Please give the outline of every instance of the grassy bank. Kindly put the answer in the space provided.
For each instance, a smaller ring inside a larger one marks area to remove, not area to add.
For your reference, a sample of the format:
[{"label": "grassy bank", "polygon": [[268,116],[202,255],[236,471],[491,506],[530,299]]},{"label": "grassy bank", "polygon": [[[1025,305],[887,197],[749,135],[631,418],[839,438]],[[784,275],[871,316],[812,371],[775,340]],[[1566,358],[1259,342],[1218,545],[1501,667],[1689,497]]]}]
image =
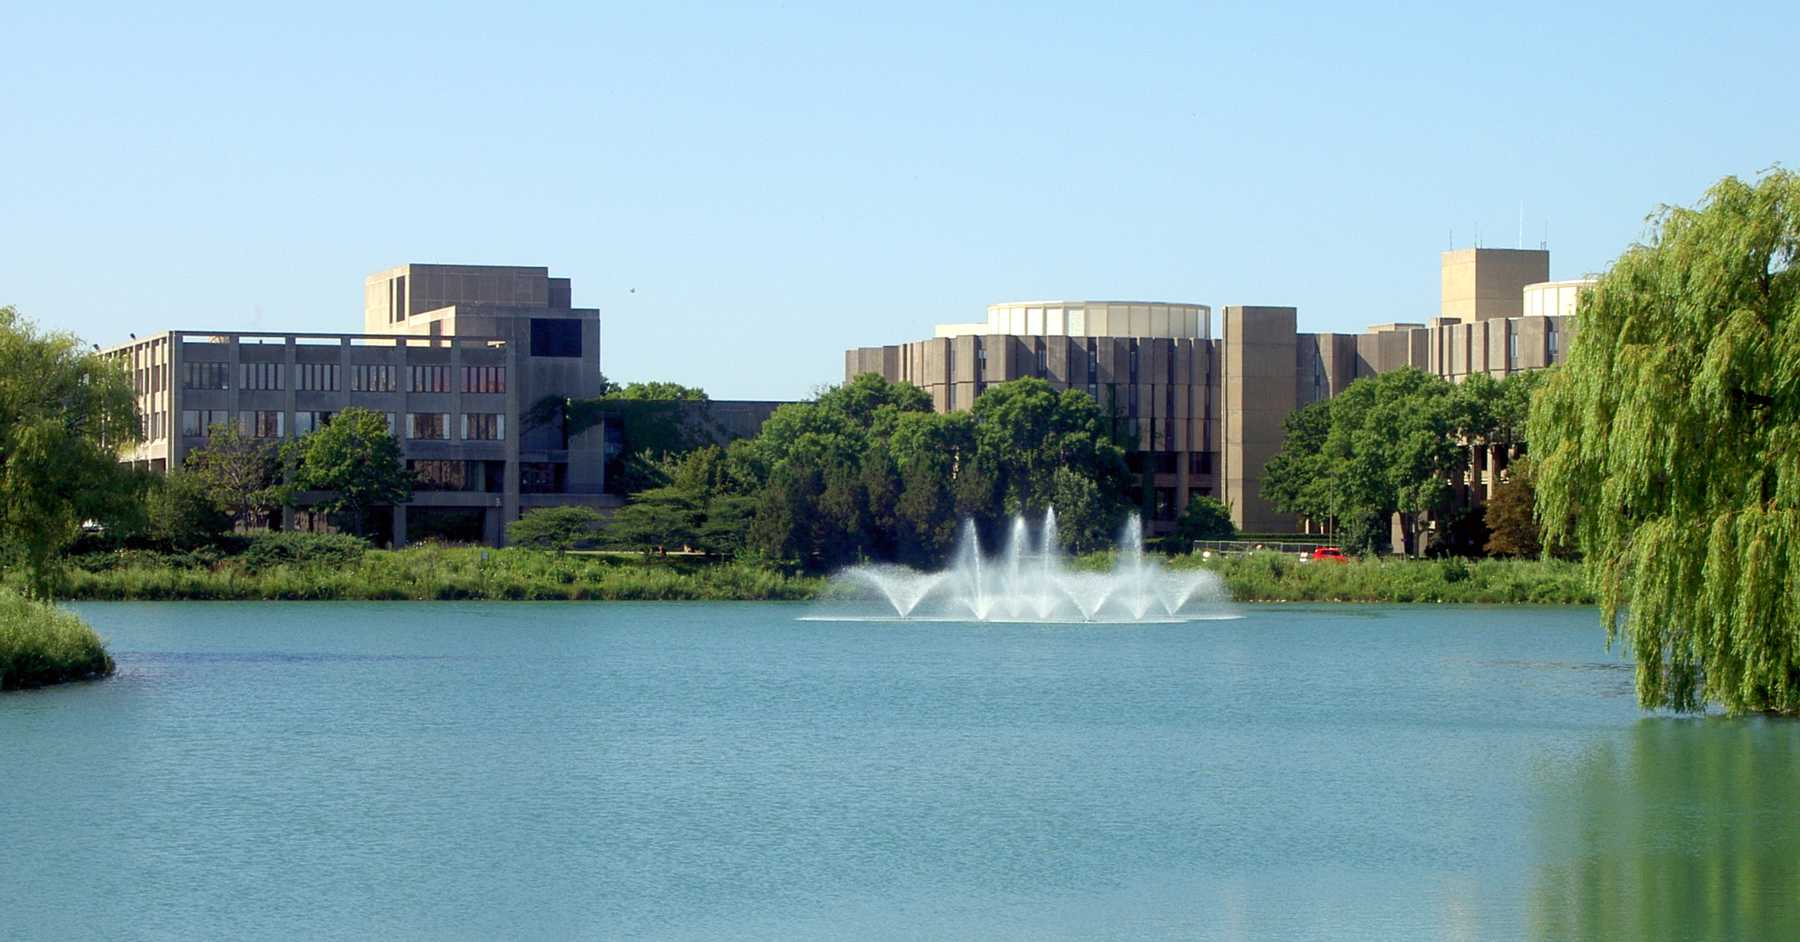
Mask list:
[{"label": "grassy bank", "polygon": [[0,590],[0,690],[13,690],[111,675],[115,665],[98,635],[78,616],[50,605],[29,600],[9,591]]},{"label": "grassy bank", "polygon": [[1517,604],[1593,604],[1596,600],[1579,564],[1557,560],[1410,560],[1388,559],[1354,560],[1348,563],[1306,562],[1272,552],[1210,559],[1193,556],[1178,557],[1170,564],[1178,568],[1201,567],[1220,574],[1234,601],[1513,603]]},{"label": "grassy bank", "polygon": [[791,575],[750,564],[583,554],[563,555],[520,549],[486,550],[429,545],[394,551],[370,550],[345,559],[278,561],[124,553],[111,558],[79,560],[65,572],[59,591],[63,597],[84,600],[657,600],[808,599],[820,591],[823,579]]},{"label": "grassy bank", "polygon": [[[826,578],[791,574],[750,563],[722,563],[696,558],[646,558],[631,554],[556,554],[522,549],[487,550],[426,545],[398,551],[365,550],[360,546],[270,541],[234,555],[126,552],[78,557],[62,576],[61,597],[85,600],[451,600],[806,600],[826,591]],[[1288,556],[1266,553],[1225,558],[1176,557],[1169,566],[1217,571],[1235,600],[1591,604],[1594,600],[1578,565],[1559,561],[1369,560],[1346,563],[1302,563]],[[1109,553],[1078,559],[1077,567],[1104,569],[1111,565]]]}]

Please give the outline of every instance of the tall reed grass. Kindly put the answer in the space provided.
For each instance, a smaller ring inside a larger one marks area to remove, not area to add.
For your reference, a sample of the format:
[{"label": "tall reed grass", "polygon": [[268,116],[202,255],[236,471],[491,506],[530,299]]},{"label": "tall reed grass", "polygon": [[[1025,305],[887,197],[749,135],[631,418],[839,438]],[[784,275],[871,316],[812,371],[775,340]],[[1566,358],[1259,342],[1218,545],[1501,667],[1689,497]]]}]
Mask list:
[{"label": "tall reed grass", "polygon": [[214,564],[169,564],[141,555],[123,561],[68,568],[58,589],[67,598],[94,600],[440,600],[463,599],[526,600],[796,600],[813,598],[824,584],[821,578],[796,576],[746,562],[673,561],[630,556],[573,554],[561,555],[523,549],[486,550],[426,544],[397,551],[371,550],[350,561],[301,561],[251,566],[230,557]]},{"label": "tall reed grass", "polygon": [[1178,557],[1170,563],[1178,568],[1199,567],[1219,573],[1235,601],[1325,601],[1414,603],[1425,602],[1515,604],[1594,604],[1597,598],[1580,564],[1561,560],[1464,559],[1418,560],[1396,559],[1354,559],[1346,563],[1301,560],[1285,555],[1268,552],[1206,559],[1196,555]]},{"label": "tall reed grass", "polygon": [[111,675],[115,665],[99,636],[77,615],[48,604],[28,599],[12,591],[0,590],[0,690],[13,690]]},{"label": "tall reed grass", "polygon": [[[67,567],[59,591],[66,598],[103,600],[258,599],[327,600],[806,600],[828,591],[823,577],[790,574],[749,561],[727,562],[605,554],[558,554],[517,548],[494,550],[424,544],[397,551],[368,550],[352,559],[248,560],[242,555],[210,559],[189,555],[126,554]],[[1348,563],[1306,562],[1272,552],[1210,559],[1192,555],[1174,557],[1165,564],[1178,568],[1201,567],[1220,573],[1235,601],[1310,601],[1592,604],[1595,596],[1578,564],[1552,560],[1354,560]],[[1073,560],[1075,569],[1104,570],[1113,565],[1112,553],[1095,553]]]}]

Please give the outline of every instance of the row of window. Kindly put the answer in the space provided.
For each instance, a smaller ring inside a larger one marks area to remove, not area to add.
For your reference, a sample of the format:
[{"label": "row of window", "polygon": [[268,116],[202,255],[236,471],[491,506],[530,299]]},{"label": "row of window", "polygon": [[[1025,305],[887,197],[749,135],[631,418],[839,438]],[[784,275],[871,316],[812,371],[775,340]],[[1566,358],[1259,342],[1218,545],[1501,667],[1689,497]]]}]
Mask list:
[{"label": "row of window", "polygon": [[[350,390],[358,392],[398,392],[395,366],[384,364],[356,364],[349,367]],[[237,380],[240,390],[279,391],[285,388],[285,363],[240,363]],[[221,390],[230,388],[230,364],[221,362],[190,362],[184,365],[184,389]],[[340,365],[331,363],[295,363],[297,389],[308,391],[336,391],[340,389]],[[502,366],[462,366],[460,389],[466,393],[504,393],[506,386],[506,368]],[[451,393],[452,369],[449,365],[414,365],[408,367],[408,392]],[[138,392],[161,391],[161,386],[146,388],[144,383],[161,383],[160,367],[155,367],[160,375],[138,379]]]},{"label": "row of window", "polygon": [[[466,441],[499,441],[504,439],[505,417],[499,414],[483,413],[462,413],[460,417],[460,439]],[[406,413],[405,437],[414,440],[449,440],[451,427],[449,413]]]},{"label": "row of window", "polygon": [[167,391],[167,366],[160,364],[151,366],[140,368],[133,371],[133,379],[134,391],[140,395],[150,393]]},{"label": "row of window", "polygon": [[[237,413],[237,428],[240,434],[256,438],[281,438],[287,435],[285,412],[278,410],[244,410]],[[449,413],[406,413],[403,429],[407,440],[450,440],[451,422]],[[461,441],[504,441],[505,417],[499,414],[465,413],[460,416]],[[232,414],[226,410],[184,410],[181,414],[182,435],[191,437],[207,435],[211,428],[232,422]],[[332,412],[300,411],[295,413],[294,435],[304,435],[323,427],[336,415]],[[390,434],[397,434],[398,417],[396,413],[386,413]],[[150,432],[165,415],[155,412],[155,420],[146,417],[146,433]],[[151,438],[161,438],[162,434],[146,434]]]},{"label": "row of window", "polygon": [[147,441],[160,440],[167,437],[167,413],[162,412],[139,413],[140,437]]}]

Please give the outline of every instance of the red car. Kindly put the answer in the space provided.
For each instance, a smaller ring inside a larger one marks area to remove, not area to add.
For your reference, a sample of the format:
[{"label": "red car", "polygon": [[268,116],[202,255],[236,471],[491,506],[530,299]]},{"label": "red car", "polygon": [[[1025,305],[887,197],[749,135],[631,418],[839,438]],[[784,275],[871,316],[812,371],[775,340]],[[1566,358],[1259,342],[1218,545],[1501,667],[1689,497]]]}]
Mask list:
[{"label": "red car", "polygon": [[1318,546],[1312,551],[1311,560],[1316,561],[1330,561],[1340,563],[1345,563],[1349,561],[1341,549],[1334,547]]}]

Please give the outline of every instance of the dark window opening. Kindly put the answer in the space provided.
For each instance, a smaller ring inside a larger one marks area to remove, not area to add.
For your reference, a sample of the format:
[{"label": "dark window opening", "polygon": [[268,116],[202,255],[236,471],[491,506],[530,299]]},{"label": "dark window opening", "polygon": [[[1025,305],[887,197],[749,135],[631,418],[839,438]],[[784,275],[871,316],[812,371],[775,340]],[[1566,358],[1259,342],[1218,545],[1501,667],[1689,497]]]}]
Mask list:
[{"label": "dark window opening", "polygon": [[581,321],[569,319],[532,318],[530,324],[530,336],[531,357],[582,357]]}]

